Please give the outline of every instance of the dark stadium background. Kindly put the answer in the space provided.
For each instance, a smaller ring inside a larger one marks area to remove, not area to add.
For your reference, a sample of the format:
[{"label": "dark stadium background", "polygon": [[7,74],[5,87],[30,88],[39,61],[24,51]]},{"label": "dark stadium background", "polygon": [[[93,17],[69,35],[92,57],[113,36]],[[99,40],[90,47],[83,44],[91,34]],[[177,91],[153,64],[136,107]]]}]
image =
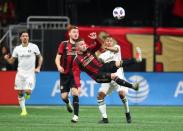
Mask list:
[{"label": "dark stadium background", "polygon": [[[26,18],[31,15],[48,15],[69,16],[72,24],[83,25],[113,25],[134,26],[136,27],[153,26],[155,25],[163,27],[183,27],[183,19],[176,16],[172,13],[175,0],[43,0],[12,0],[16,3],[17,22],[25,22]],[[121,6],[125,8],[127,14],[125,19],[127,22],[120,23],[115,21],[112,17],[112,9],[117,6]]]},{"label": "dark stadium background", "polygon": [[[11,0],[15,5],[15,11],[16,17],[15,21],[10,24],[26,23],[27,18],[30,16],[68,16],[70,19],[70,23],[74,25],[83,26],[91,26],[91,25],[95,26],[132,27],[150,27],[156,29],[159,27],[168,28],[172,27],[181,28],[183,25],[183,17],[178,16],[173,12],[176,0],[43,0]],[[59,44],[60,41],[65,39],[65,35],[64,35],[66,31],[62,30],[63,31],[49,31],[45,30],[44,50],[43,54],[44,58],[48,58],[49,60],[54,61],[55,53],[57,49],[57,45],[52,45],[49,43],[55,43]],[[121,6],[125,9],[126,13],[125,19],[121,21],[115,20],[112,15],[112,11],[116,6]],[[56,70],[54,62],[50,62],[45,59],[42,70]],[[137,68],[133,68],[125,69],[127,71],[134,71],[137,69],[137,71],[145,71],[145,67],[146,63],[145,62],[140,65],[142,69]],[[158,42],[158,36],[157,38],[156,30],[154,30],[154,42]],[[0,38],[5,33],[0,34]],[[37,36],[41,33],[38,31]],[[156,61],[154,56],[154,63]],[[133,65],[136,67],[139,65]],[[39,43],[37,43],[40,48]],[[154,70],[155,72],[155,65]]]}]

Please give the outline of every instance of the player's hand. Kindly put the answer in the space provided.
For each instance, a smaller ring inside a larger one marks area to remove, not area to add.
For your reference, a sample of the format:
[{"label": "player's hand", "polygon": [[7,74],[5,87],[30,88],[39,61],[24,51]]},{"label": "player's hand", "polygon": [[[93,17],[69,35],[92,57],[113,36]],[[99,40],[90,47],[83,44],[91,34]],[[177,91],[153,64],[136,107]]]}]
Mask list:
[{"label": "player's hand", "polygon": [[36,68],[35,71],[37,73],[41,72],[40,71],[40,68]]},{"label": "player's hand", "polygon": [[11,57],[9,56],[11,55],[7,54],[5,56],[4,54],[4,59],[7,60]]},{"label": "player's hand", "polygon": [[64,73],[64,68],[60,66],[59,68],[58,66],[58,70],[60,73]]},{"label": "player's hand", "polygon": [[108,51],[107,46],[103,46],[103,48],[106,52],[107,49]]},{"label": "player's hand", "polygon": [[93,32],[88,35],[89,38],[94,40],[95,39],[97,38],[96,32]]}]

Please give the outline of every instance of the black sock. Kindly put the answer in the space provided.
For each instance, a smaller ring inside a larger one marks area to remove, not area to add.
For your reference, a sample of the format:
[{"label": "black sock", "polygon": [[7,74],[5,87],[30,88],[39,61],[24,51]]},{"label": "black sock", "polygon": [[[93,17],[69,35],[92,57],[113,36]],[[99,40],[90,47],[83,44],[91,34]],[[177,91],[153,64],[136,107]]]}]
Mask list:
[{"label": "black sock", "polygon": [[77,115],[78,117],[79,111],[79,97],[77,96],[73,96],[73,103],[74,111],[74,115]]},{"label": "black sock", "polygon": [[136,63],[136,60],[133,58],[129,60],[123,60],[125,61],[121,62],[121,67],[123,67],[131,65]]},{"label": "black sock", "polygon": [[116,83],[122,86],[129,87],[129,88],[133,88],[133,85],[130,83],[122,79],[120,79],[117,75],[114,80]]},{"label": "black sock", "polygon": [[69,103],[69,99],[67,98],[66,99],[62,99],[67,105]]}]

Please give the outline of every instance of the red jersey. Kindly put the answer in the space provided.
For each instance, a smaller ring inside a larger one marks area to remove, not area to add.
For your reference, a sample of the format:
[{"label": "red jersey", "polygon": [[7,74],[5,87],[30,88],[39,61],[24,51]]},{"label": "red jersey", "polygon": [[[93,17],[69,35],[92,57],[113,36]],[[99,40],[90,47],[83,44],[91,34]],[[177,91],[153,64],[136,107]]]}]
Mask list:
[{"label": "red jersey", "polygon": [[76,54],[76,49],[75,44],[70,43],[70,41],[64,41],[60,43],[58,50],[58,54],[61,55],[61,66],[64,68],[65,74],[69,74],[72,73],[72,67],[73,59],[75,58]]},{"label": "red jersey", "polygon": [[[84,71],[85,72],[91,77],[95,80],[96,80],[96,76],[99,72],[100,69],[103,65],[104,64],[100,62],[95,55],[95,51],[97,51],[100,47],[101,46],[97,41],[97,44],[90,46],[87,50],[87,51],[82,54],[77,54],[77,55],[74,60],[73,63],[73,70],[74,76],[78,76],[80,75],[80,70]],[[76,80],[79,80],[79,76],[77,79],[76,77]]]}]

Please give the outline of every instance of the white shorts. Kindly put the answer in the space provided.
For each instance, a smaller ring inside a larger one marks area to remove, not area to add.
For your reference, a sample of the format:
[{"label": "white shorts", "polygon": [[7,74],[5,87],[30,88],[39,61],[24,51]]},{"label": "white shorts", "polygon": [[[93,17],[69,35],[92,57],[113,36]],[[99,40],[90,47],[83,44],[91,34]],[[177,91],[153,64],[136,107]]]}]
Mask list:
[{"label": "white shorts", "polygon": [[28,73],[24,74],[26,73],[21,73],[17,72],[15,79],[15,90],[33,90],[35,86],[35,73]]},{"label": "white shorts", "polygon": [[[102,92],[106,94],[107,95],[111,94],[113,91],[120,92],[120,91],[124,91],[126,94],[128,92],[128,88],[123,86],[118,85],[115,81],[111,81],[110,83],[102,83],[100,89],[99,87],[99,91],[97,92]],[[126,80],[126,78],[124,76],[123,69],[121,68],[117,70],[116,75],[120,78]]]}]

